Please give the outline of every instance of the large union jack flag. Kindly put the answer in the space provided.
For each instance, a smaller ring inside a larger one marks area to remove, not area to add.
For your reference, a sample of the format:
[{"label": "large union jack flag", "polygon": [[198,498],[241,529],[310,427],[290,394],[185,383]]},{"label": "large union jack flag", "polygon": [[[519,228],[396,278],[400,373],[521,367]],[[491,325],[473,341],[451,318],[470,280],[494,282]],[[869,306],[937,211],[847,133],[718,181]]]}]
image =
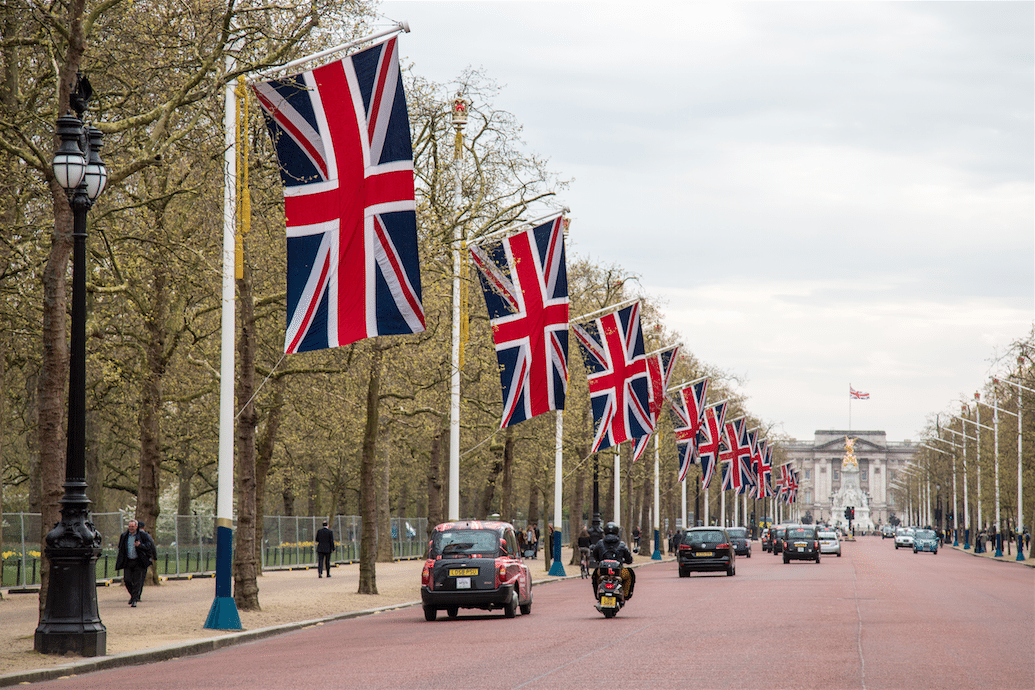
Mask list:
[{"label": "large union jack flag", "polygon": [[684,481],[690,464],[697,462],[698,456],[698,435],[705,417],[705,408],[704,404],[709,380],[705,378],[680,388],[677,396],[673,398],[673,403],[670,411],[673,424],[679,462],[678,480]]},{"label": "large union jack flag", "polygon": [[483,246],[472,246],[470,251],[478,269],[492,328],[499,365],[504,404],[501,429],[548,411],[564,409],[567,379],[568,331],[569,309],[562,216],[552,221]]},{"label": "large union jack flag", "polygon": [[704,412],[704,419],[698,432],[697,445],[697,455],[701,464],[701,473],[702,487],[707,489],[713,476],[722,451],[725,421],[728,402],[722,401],[706,408]]},{"label": "large union jack flag", "polygon": [[792,467],[790,462],[780,466],[780,475],[777,481],[778,491],[777,498],[786,503],[792,503],[797,499],[798,481],[797,473]]},{"label": "large union jack flag", "polygon": [[348,57],[300,74],[253,85],[277,151],[284,191],[287,232],[287,323],[284,351],[291,353],[339,346],[377,335],[418,333],[425,329],[417,248],[412,154],[407,110],[399,68],[395,37]]},{"label": "large union jack flag", "polygon": [[572,324],[572,328],[584,357],[596,429],[592,452],[617,445],[627,440],[648,434],[653,430],[649,406],[649,383],[640,322],[640,302],[582,324]]},{"label": "large union jack flag", "polygon": [[[679,346],[673,346],[666,349],[653,352],[646,355],[647,365],[650,383],[649,391],[650,395],[650,413],[655,429],[659,422],[664,403],[668,399],[667,390],[677,359]],[[634,462],[640,458],[647,447],[652,433],[635,439],[633,455]]]}]

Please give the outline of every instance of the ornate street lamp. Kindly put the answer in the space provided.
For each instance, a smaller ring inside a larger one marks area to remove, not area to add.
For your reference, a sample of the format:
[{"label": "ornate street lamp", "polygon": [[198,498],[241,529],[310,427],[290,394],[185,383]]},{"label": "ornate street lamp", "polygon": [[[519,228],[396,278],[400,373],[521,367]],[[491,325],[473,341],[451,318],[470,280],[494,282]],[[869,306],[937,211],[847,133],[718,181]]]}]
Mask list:
[{"label": "ornate street lamp", "polygon": [[102,656],[106,654],[106,629],[98,615],[95,564],[100,554],[102,537],[91,522],[85,470],[85,357],[87,212],[106,185],[107,172],[99,156],[103,135],[99,130],[83,124],[81,118],[90,94],[89,82],[80,76],[72,101],[79,117],[68,114],[57,120],[57,132],[62,142],[53,160],[54,174],[68,196],[73,213],[73,275],[69,372],[69,403],[64,494],[61,500],[61,520],[46,536],[45,555],[50,563],[49,583],[44,611],[35,633],[34,647],[37,652],[48,654],[77,654],[83,656]]}]

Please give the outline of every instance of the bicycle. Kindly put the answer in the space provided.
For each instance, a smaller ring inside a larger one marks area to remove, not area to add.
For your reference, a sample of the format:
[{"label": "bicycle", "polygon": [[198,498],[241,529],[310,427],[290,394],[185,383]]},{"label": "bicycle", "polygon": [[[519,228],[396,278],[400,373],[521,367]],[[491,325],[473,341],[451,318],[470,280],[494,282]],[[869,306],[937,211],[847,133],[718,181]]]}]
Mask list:
[{"label": "bicycle", "polygon": [[590,576],[589,557],[589,549],[584,547],[580,547],[581,560],[580,562],[581,578],[585,579]]}]

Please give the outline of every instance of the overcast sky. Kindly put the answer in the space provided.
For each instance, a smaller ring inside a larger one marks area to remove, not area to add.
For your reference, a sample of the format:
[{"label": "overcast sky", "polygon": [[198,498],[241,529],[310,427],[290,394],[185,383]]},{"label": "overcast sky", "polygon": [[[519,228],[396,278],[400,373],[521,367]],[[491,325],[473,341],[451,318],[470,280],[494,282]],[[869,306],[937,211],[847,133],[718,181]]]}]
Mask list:
[{"label": "overcast sky", "polygon": [[641,2],[382,2],[380,12],[390,20],[409,20],[412,31],[400,38],[401,54],[426,79],[449,84],[467,67],[479,68],[504,88],[494,102],[522,122],[528,150],[548,158],[555,174],[575,180],[561,198],[572,209],[570,251],[638,273],[645,292],[661,299],[666,323],[700,359],[740,376],[750,411],[792,437],[808,439],[819,429],[847,429],[849,421],[848,383],[871,398],[851,403],[851,429],[886,429],[889,440],[918,439],[927,418],[977,389],[992,373],[1005,372],[991,358],[1030,331],[1035,315],[1035,68],[1035,5],[1030,2]]}]

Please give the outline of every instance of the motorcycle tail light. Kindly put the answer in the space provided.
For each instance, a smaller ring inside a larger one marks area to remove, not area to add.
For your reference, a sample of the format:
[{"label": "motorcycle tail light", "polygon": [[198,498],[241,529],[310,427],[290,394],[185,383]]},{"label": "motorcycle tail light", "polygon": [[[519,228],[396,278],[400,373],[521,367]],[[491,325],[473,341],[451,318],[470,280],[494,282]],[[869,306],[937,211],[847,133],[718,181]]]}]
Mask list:
[{"label": "motorcycle tail light", "polygon": [[610,590],[614,589],[615,585],[615,584],[611,582],[608,582],[604,584],[605,588],[606,589]]}]

